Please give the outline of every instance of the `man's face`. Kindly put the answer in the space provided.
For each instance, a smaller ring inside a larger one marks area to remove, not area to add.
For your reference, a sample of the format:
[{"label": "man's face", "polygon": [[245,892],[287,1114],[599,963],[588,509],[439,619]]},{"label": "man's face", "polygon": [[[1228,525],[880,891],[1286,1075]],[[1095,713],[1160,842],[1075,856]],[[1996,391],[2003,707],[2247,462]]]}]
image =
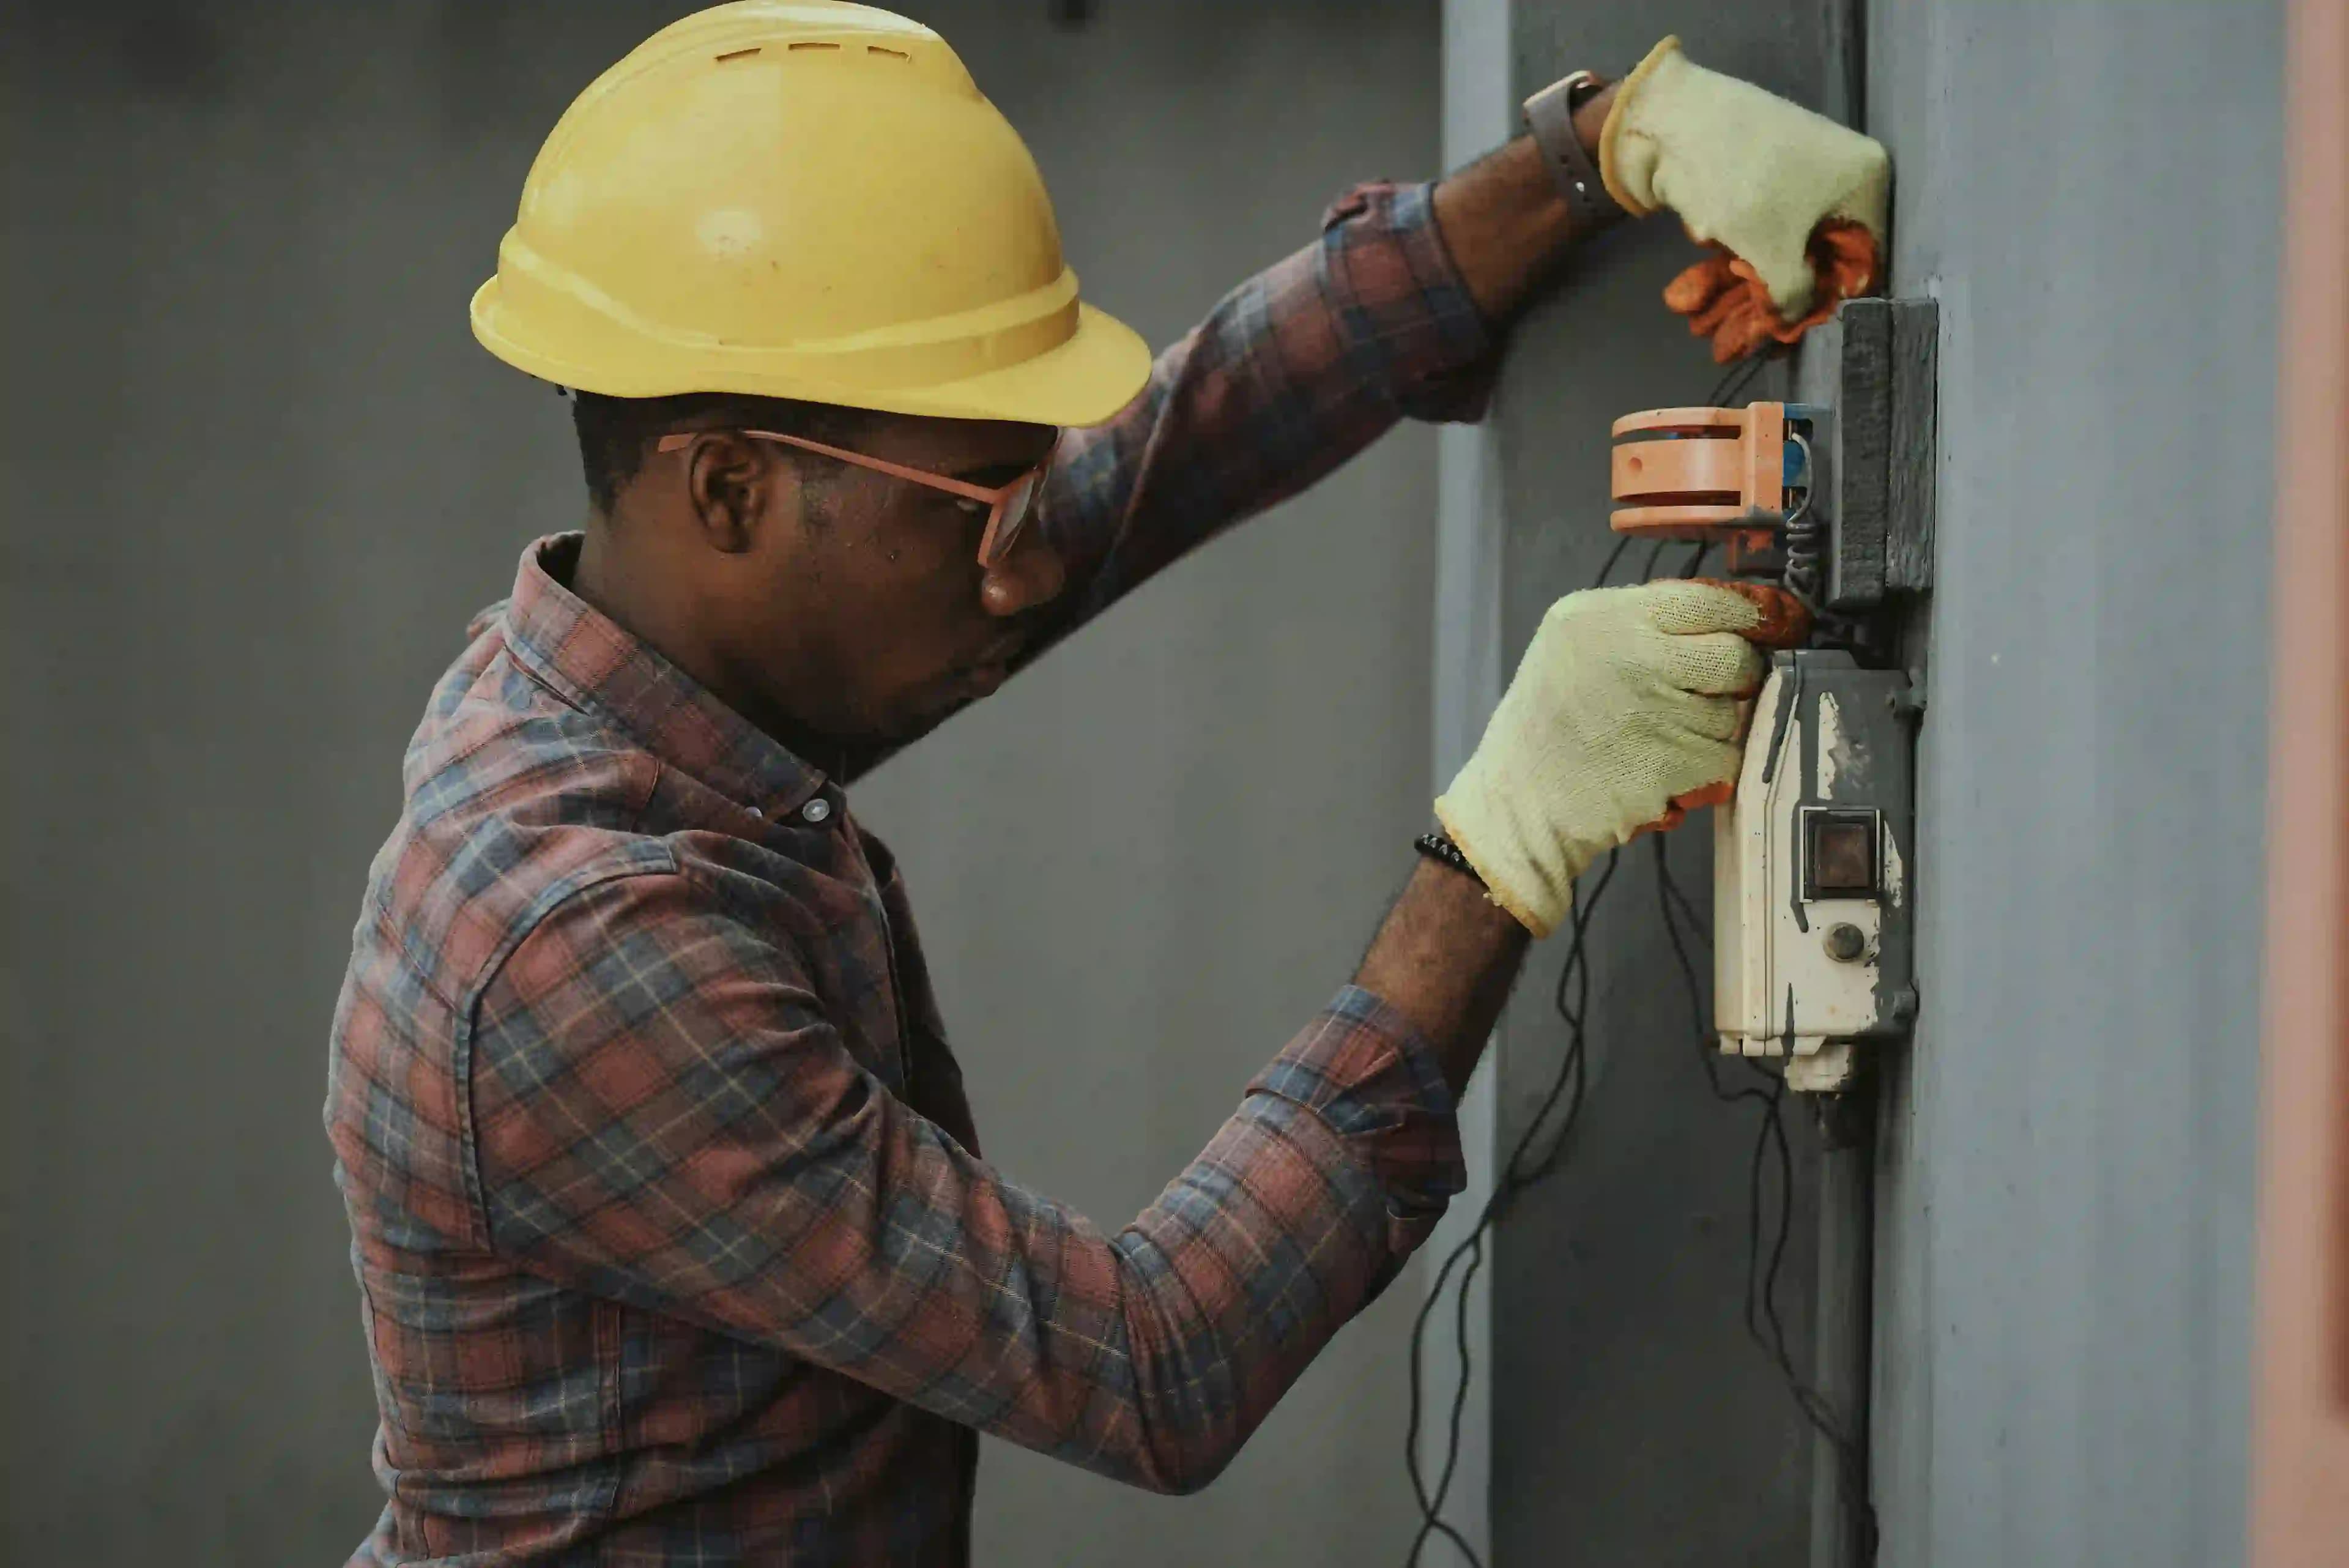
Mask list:
[{"label": "man's face", "polygon": [[[748,589],[733,607],[733,653],[771,703],[798,724],[839,740],[902,742],[923,733],[964,703],[994,691],[1034,631],[1038,611],[1061,591],[1063,568],[1032,521],[1009,556],[983,570],[977,558],[989,508],[984,504],[800,449],[753,441],[778,479],[767,491],[767,517],[738,582]],[[1017,423],[888,417],[836,443],[863,454],[991,489],[1010,483],[1042,459],[1056,434],[1050,428]]]}]

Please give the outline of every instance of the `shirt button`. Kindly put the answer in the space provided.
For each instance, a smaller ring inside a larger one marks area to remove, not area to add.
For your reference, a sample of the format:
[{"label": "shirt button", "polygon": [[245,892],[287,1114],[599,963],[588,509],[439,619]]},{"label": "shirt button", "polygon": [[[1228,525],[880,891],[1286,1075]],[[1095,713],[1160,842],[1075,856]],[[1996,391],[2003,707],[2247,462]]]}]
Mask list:
[{"label": "shirt button", "polygon": [[828,818],[831,813],[831,807],[827,800],[820,796],[809,800],[802,810],[802,815],[806,821],[812,824],[821,824]]},{"label": "shirt button", "polygon": [[762,809],[755,805],[750,805],[746,808],[749,814],[755,818],[763,818]]}]

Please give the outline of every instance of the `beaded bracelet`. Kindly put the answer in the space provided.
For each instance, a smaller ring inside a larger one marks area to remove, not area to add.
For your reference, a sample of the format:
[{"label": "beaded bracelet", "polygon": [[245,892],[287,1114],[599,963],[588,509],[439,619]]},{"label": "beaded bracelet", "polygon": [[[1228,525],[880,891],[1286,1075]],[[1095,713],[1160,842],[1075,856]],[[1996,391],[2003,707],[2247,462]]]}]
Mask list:
[{"label": "beaded bracelet", "polygon": [[1457,845],[1446,836],[1438,832],[1429,832],[1414,839],[1414,847],[1422,856],[1447,866],[1476,881],[1480,887],[1485,886],[1484,880]]}]

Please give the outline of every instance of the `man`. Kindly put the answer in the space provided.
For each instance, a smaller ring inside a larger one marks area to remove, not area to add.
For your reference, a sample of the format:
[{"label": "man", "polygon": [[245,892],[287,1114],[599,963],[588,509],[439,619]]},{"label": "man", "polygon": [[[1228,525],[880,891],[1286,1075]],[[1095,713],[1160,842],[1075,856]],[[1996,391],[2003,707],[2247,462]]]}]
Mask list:
[{"label": "man", "polygon": [[1569,597],[1552,610],[1355,979],[1269,1063],[1206,1151],[1115,1236],[1002,1178],[983,1161],[893,861],[854,822],[843,787],[1216,532],[1313,482],[1402,417],[1473,412],[1503,324],[1581,231],[1666,202],[1730,250],[1691,287],[1732,352],[1804,317],[1822,219],[1881,233],[1881,158],[1869,142],[1660,48],[1622,89],[1576,79],[1535,100],[1531,140],[1431,187],[1361,187],[1333,208],[1319,241],[1244,286],[1154,365],[1133,335],[1079,301],[1033,162],[940,38],[885,12],[759,1],[692,16],[655,36],[582,95],[541,152],[473,323],[500,358],[571,389],[593,508],[585,532],[539,541],[436,691],[405,761],[406,810],[374,867],[336,1021],[327,1122],[347,1209],[382,1419],[374,1459],[390,1501],[356,1563],[955,1563],[965,1559],[978,1429],[1146,1487],[1187,1491],[1212,1479],[1322,1345],[1393,1276],[1463,1180],[1452,1111],[1530,939],[1552,928],[1584,863],[1734,773],[1737,697],[1757,680],[1753,604],[1693,583]]}]

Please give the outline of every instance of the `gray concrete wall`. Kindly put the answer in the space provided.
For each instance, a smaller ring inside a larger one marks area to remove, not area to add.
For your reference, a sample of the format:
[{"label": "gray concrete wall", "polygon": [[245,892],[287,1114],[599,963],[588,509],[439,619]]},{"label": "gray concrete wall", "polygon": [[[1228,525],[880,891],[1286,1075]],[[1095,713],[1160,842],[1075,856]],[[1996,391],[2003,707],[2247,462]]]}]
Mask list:
[{"label": "gray concrete wall", "polygon": [[[344,5],[9,5],[4,200],[10,372],[0,388],[0,647],[6,658],[7,896],[0,909],[0,1190],[5,1193],[4,1558],[11,1563],[338,1562],[380,1505],[365,1461],[372,1406],[318,1108],[325,1032],[367,858],[396,811],[398,752],[470,611],[502,592],[525,539],[574,523],[582,506],[564,407],[475,348],[462,322],[539,140],[572,92],[679,7],[616,4]],[[1341,981],[1401,877],[1428,799],[1432,438],[1410,431],[1264,524],[1174,572],[1088,637],[873,780],[859,805],[905,858],[989,1147],[1011,1170],[1117,1223],[1195,1152],[1255,1068]],[[1107,6],[1086,32],[1052,32],[1041,0],[910,6],[942,26],[1037,148],[1089,293],[1163,341],[1241,275],[1311,234],[1321,201],[1355,177],[1430,172],[1437,146],[1436,5]],[[1353,1562],[1394,1552],[1404,1534],[1402,1347],[1413,1293],[1400,1288],[1331,1350],[1214,1491],[1155,1501],[996,1448],[982,1470],[981,1556],[992,1562]]]},{"label": "gray concrete wall", "polygon": [[1897,155],[1896,286],[1941,300],[1940,577],[1930,631],[1931,704],[1920,751],[1921,1023],[1910,1075],[1893,1084],[1879,1190],[1877,1474],[1889,1568],[2240,1562],[2244,1509],[2267,662],[2282,51],[2281,6],[2269,0],[2073,0],[2033,6],[1903,0],[1870,7],[1869,126]]},{"label": "gray concrete wall", "polygon": [[[1893,288],[1942,302],[1940,584],[1920,641],[1932,698],[1920,751],[1921,1023],[1914,1052],[1890,1054],[1880,1170],[1874,1477],[1888,1567],[2239,1562],[2243,1516],[2265,701],[2282,29],[2279,5],[2230,0],[1903,4],[1868,7],[1868,122],[1898,160]],[[1729,1326],[1731,1237],[1702,1242],[1743,1178],[1681,1066],[1652,914],[1646,908],[1602,950],[1599,1051],[1585,1149],[1500,1242],[1493,1523],[1505,1563],[1573,1550],[1593,1561],[1791,1561],[1799,1526],[1747,1348]],[[1549,596],[1585,578],[1599,551],[1606,420],[1633,407],[1702,400],[1709,381],[1652,302],[1682,247],[1659,232],[1628,238],[1525,332],[1501,397],[1512,651]],[[1697,56],[1816,103],[1831,91],[1804,38],[1833,8],[1790,5],[1673,18]],[[1578,60],[1631,58],[1650,39],[1591,5],[1517,4],[1520,91]],[[1556,1020],[1523,996],[1505,1035],[1503,1136],[1555,1061]]]},{"label": "gray concrete wall", "polygon": [[[1655,867],[1645,844],[1628,853],[1594,915],[1589,1085],[1577,1139],[1557,1178],[1532,1193],[1498,1235],[1495,1286],[1492,1522],[1496,1563],[1792,1563],[1805,1561],[1808,1475],[1806,1431],[1783,1381],[1744,1331],[1746,1210],[1755,1113],[1710,1097],[1687,999],[1662,930]],[[1615,542],[1606,525],[1610,421],[1635,409],[1704,403],[1720,377],[1706,350],[1659,303],[1659,290],[1696,253],[1674,222],[1665,219],[1611,233],[1588,249],[1565,289],[1524,323],[1502,383],[1496,414],[1503,481],[1505,657],[1512,667],[1550,601],[1589,582]],[[1824,88],[1824,6],[1718,3],[1682,7],[1669,20],[1698,59],[1814,104]],[[1514,95],[1524,96],[1578,65],[1620,74],[1643,56],[1668,20],[1598,0],[1514,0]],[[1538,949],[1502,1031],[1500,1145],[1513,1147],[1557,1068],[1567,1032],[1550,1000],[1567,945],[1556,939]],[[1793,1344],[1808,1345],[1812,1162],[1801,1158],[1782,1294]],[[1702,820],[1670,842],[1675,870],[1702,911],[1710,911],[1709,840]],[[1649,552],[1637,546],[1614,581],[1635,579]],[[1793,1147],[1805,1157],[1816,1140],[1796,1124]],[[1783,395],[1764,381],[1748,397]]]},{"label": "gray concrete wall", "polygon": [[[990,1157],[1112,1224],[1140,1210],[1214,1132],[1252,1072],[1350,974],[1427,822],[1434,433],[1417,426],[1399,432],[1297,502],[1186,562],[977,711],[958,719],[860,789],[860,812],[901,852]],[[1437,170],[1438,18],[1435,5],[1100,5],[1092,33],[1040,72],[1040,5],[1019,0],[988,8],[1012,26],[947,30],[1038,150],[1088,290],[1158,344],[1180,333],[1237,278],[1311,236],[1322,203],[1359,178],[1423,178]],[[998,1443],[987,1450],[977,1551],[980,1562],[1350,1564],[1397,1557],[1414,1519],[1402,1469],[1407,1339],[1414,1292],[1400,1284],[1325,1354],[1212,1490],[1180,1501],[1132,1492]]]},{"label": "gray concrete wall", "polygon": [[[1432,701],[1435,778],[1448,783],[1471,755],[1503,691],[1501,585],[1505,550],[1496,421],[1440,427]],[[1453,1479],[1439,1517],[1480,1559],[1491,1556],[1493,1271],[1482,1267],[1431,1314],[1422,1348],[1419,1380],[1423,1410],[1434,1413],[1415,1433],[1423,1470],[1439,1489],[1448,1462]],[[1443,0],[1443,150],[1445,168],[1457,169],[1516,133],[1516,110],[1509,97],[1511,45],[1508,0]],[[1443,1281],[1443,1265],[1481,1225],[1495,1179],[1498,1053],[1489,1048],[1460,1100],[1459,1127],[1466,1160],[1466,1184],[1425,1244],[1421,1279],[1428,1291]],[[1461,1416],[1456,1447],[1447,1416],[1456,1398]]]}]

